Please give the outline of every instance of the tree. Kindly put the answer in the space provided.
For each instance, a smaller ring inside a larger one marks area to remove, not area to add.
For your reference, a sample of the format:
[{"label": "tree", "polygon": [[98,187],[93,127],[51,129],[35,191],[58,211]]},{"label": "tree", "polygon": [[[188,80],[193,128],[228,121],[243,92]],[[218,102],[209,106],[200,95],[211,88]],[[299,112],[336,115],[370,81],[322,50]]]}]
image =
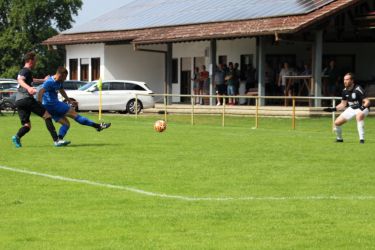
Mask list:
[{"label": "tree", "polygon": [[41,45],[41,42],[57,34],[61,31],[71,28],[73,21],[73,15],[77,15],[82,6],[82,0],[0,0],[0,77],[9,77],[14,78],[22,65],[22,58],[25,53],[29,51],[35,51],[38,55],[38,63],[35,70],[36,76],[40,77],[53,73],[57,67],[64,64],[65,51],[61,48],[57,50],[50,50],[45,46]]}]

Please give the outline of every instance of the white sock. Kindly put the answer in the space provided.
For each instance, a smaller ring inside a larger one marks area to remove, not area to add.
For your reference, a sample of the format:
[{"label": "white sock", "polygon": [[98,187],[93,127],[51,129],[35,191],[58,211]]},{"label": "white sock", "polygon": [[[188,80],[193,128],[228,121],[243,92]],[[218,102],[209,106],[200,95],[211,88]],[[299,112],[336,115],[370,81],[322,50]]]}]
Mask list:
[{"label": "white sock", "polygon": [[360,140],[364,140],[364,133],[365,135],[364,128],[364,120],[360,121],[357,121],[357,126]]},{"label": "white sock", "polygon": [[342,140],[342,130],[341,126],[336,126],[335,128],[337,139]]}]

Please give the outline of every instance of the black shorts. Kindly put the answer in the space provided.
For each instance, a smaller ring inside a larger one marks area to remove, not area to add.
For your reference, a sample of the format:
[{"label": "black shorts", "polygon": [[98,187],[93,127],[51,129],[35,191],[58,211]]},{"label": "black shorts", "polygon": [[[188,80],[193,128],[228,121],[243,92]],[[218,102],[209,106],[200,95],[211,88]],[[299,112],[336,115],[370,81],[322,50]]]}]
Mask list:
[{"label": "black shorts", "polygon": [[19,100],[16,101],[16,106],[18,110],[18,112],[22,125],[23,125],[30,122],[30,118],[31,112],[41,117],[45,114],[46,110],[44,107],[33,98],[29,97],[31,98],[26,98]]},{"label": "black shorts", "polygon": [[225,95],[226,93],[227,86],[224,84],[219,84],[221,85],[216,85],[216,89],[219,95]]}]

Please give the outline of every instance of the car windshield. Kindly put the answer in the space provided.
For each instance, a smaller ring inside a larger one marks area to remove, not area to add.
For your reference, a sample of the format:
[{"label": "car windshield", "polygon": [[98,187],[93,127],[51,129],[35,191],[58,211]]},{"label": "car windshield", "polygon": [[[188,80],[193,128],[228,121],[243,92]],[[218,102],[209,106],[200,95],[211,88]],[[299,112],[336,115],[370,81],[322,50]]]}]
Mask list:
[{"label": "car windshield", "polygon": [[97,83],[95,82],[90,82],[80,87],[78,90],[83,91],[87,90],[89,88],[95,84]]}]

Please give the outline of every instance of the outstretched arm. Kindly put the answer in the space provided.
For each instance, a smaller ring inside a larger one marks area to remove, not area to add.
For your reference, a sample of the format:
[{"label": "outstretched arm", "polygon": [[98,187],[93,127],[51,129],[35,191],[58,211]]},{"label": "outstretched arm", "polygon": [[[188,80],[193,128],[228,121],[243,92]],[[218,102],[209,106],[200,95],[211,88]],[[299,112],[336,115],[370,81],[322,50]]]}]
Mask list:
[{"label": "outstretched arm", "polygon": [[346,100],[342,100],[336,107],[332,107],[324,108],[323,111],[328,112],[334,112],[336,111],[345,109],[345,106],[346,108],[348,102]]},{"label": "outstretched arm", "polygon": [[43,88],[41,88],[38,93],[37,100],[39,103],[42,103],[42,99],[44,92],[45,94],[45,89]]}]

